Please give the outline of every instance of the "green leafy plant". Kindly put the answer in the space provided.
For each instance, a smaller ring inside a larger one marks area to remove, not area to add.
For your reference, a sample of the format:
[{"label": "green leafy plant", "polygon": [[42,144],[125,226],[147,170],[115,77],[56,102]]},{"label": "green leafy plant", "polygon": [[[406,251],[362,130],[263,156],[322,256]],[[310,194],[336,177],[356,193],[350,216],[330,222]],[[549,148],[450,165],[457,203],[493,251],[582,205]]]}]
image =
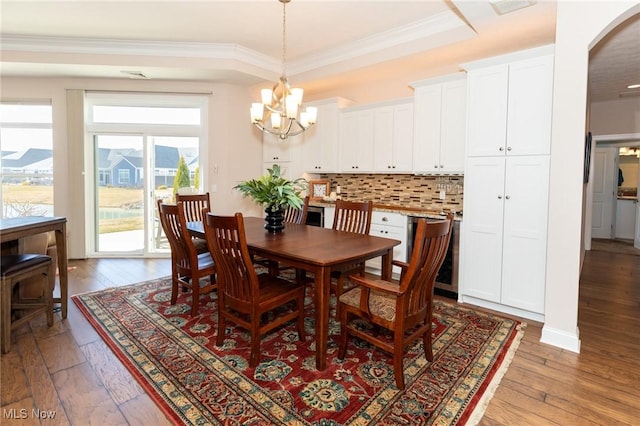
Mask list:
[{"label": "green leafy plant", "polygon": [[242,193],[244,196],[252,198],[255,202],[272,211],[276,211],[287,206],[295,208],[301,208],[303,200],[301,196],[301,192],[307,189],[307,183],[305,179],[301,178],[290,180],[281,176],[281,171],[280,166],[276,164],[271,168],[267,169],[268,173],[257,179],[252,179],[238,184],[234,188]]}]

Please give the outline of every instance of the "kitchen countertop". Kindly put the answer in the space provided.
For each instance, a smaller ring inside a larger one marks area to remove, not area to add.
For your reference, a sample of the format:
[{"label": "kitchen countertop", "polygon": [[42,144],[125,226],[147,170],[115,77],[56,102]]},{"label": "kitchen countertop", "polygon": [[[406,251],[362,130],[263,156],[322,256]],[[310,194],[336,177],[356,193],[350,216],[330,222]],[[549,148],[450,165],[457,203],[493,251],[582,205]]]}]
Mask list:
[{"label": "kitchen countertop", "polygon": [[[377,211],[384,211],[402,214],[409,216],[435,218],[441,218],[445,216],[447,212],[433,209],[413,207],[405,207],[401,206],[380,204],[374,203],[373,209]],[[314,200],[310,201],[309,205],[319,207],[331,207],[335,206],[335,202],[327,201]],[[458,221],[462,221],[462,214],[455,213],[454,220]]]},{"label": "kitchen countertop", "polygon": [[636,201],[638,198],[635,196],[618,196],[617,199],[620,200],[625,200]]}]

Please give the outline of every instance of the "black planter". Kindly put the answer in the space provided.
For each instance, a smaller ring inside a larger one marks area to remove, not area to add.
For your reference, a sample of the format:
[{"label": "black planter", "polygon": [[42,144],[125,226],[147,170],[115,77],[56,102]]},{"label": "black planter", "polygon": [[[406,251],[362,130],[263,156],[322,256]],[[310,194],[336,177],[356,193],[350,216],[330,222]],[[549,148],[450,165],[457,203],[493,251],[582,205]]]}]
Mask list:
[{"label": "black planter", "polygon": [[284,217],[282,207],[274,211],[270,207],[265,210],[266,214],[265,221],[265,228],[268,232],[273,233],[277,233],[281,232],[284,228]]}]

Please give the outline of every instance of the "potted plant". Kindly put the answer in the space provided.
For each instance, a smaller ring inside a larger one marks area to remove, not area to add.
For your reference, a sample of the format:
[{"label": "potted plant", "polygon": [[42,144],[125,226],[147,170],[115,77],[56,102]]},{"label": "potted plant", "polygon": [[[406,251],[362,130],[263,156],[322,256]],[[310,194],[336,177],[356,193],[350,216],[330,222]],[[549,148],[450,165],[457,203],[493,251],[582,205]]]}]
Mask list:
[{"label": "potted plant", "polygon": [[281,171],[280,166],[276,164],[271,168],[267,169],[268,173],[257,179],[252,179],[238,184],[234,188],[242,193],[243,195],[251,198],[265,209],[266,215],[265,222],[266,220],[265,228],[271,232],[280,232],[284,227],[284,223],[283,210],[288,207],[299,209],[302,208],[303,199],[301,195],[302,191],[306,190],[307,184],[306,180],[302,178],[291,180],[281,176]]}]

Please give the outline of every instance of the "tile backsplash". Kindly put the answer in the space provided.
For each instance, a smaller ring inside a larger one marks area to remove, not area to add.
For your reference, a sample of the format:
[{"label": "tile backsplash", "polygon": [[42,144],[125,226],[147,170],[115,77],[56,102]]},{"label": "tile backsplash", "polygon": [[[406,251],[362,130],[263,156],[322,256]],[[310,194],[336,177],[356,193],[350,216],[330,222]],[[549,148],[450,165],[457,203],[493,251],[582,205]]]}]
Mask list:
[{"label": "tile backsplash", "polygon": [[[366,201],[370,200],[375,203],[393,206],[423,208],[458,212],[462,210],[464,176],[431,176],[404,174],[321,174],[319,179],[326,179],[330,181],[331,191],[335,191],[339,185],[342,198],[348,200],[361,200]],[[441,191],[444,191],[444,201],[440,197]]]}]

